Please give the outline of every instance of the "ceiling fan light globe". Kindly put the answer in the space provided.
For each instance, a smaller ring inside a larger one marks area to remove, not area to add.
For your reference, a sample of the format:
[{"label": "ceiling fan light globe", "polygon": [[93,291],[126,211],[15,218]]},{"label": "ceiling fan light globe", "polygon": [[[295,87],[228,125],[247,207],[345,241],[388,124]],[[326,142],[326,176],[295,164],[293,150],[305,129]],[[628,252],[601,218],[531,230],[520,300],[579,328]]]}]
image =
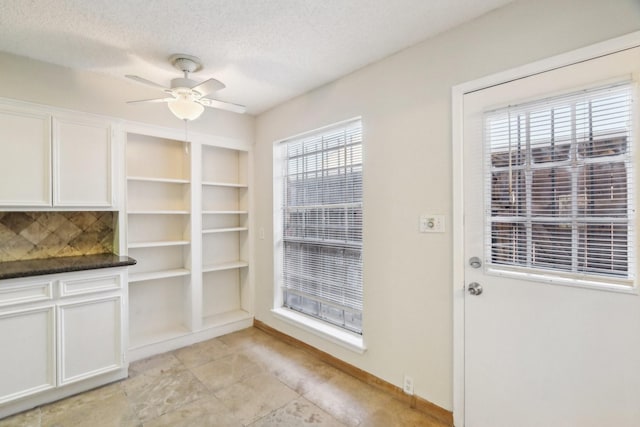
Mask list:
[{"label": "ceiling fan light globe", "polygon": [[194,120],[198,118],[203,113],[204,109],[202,105],[191,100],[182,98],[179,98],[168,102],[168,107],[173,114],[177,117],[182,120]]}]

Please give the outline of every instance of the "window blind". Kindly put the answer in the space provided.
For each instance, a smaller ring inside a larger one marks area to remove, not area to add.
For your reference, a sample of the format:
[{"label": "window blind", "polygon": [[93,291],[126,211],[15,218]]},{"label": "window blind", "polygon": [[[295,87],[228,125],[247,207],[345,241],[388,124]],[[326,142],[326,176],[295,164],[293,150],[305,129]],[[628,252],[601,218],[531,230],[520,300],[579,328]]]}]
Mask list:
[{"label": "window blind", "polygon": [[630,82],[546,99],[492,111],[485,114],[485,218],[488,254],[491,264],[541,272],[545,274],[568,273],[573,275],[627,279],[634,279],[635,241],[635,184],[632,158],[633,140],[632,124],[633,92]]},{"label": "window blind", "polygon": [[363,162],[361,121],[357,120],[287,141],[282,142],[283,172],[283,204],[282,208],[283,228],[283,254],[282,289],[284,306],[328,322],[357,333],[362,333],[362,305],[363,295],[362,272],[362,174]]}]

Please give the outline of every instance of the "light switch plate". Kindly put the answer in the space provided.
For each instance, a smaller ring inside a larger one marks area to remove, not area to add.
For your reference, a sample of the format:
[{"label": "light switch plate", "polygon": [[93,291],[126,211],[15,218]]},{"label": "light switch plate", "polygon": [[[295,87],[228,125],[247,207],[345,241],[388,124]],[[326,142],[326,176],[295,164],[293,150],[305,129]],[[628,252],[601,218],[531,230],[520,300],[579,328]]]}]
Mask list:
[{"label": "light switch plate", "polygon": [[419,229],[421,233],[441,233],[445,232],[445,222],[444,215],[424,214],[420,216],[419,223]]}]

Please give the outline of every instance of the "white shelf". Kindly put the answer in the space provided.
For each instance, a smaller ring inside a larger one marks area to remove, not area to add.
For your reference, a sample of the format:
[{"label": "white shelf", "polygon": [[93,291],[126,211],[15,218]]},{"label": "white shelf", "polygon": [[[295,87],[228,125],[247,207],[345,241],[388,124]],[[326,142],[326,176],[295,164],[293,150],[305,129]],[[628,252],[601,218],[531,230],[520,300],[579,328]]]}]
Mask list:
[{"label": "white shelf", "polygon": [[213,265],[205,265],[202,269],[203,273],[228,270],[232,269],[249,267],[249,263],[244,261],[235,261],[231,262]]},{"label": "white shelf", "polygon": [[248,214],[248,211],[244,210],[205,210],[207,211],[202,211],[202,214],[205,215],[243,215]]},{"label": "white shelf", "polygon": [[216,327],[230,324],[236,322],[254,319],[252,315],[244,310],[239,309],[237,310],[231,311],[210,316],[204,317],[202,323],[204,328]]},{"label": "white shelf", "polygon": [[191,213],[187,210],[135,210],[131,211],[126,212],[130,215],[164,215],[168,214],[179,215],[187,215]]},{"label": "white shelf", "polygon": [[202,184],[204,186],[224,187],[241,188],[248,188],[248,184],[233,183],[221,182],[203,181]]},{"label": "white shelf", "polygon": [[170,270],[166,270],[151,272],[129,274],[129,283],[137,282],[167,278],[185,276],[189,275],[192,271],[185,269],[174,269]]},{"label": "white shelf", "polygon": [[138,242],[133,242],[128,244],[128,249],[143,248],[159,247],[172,246],[190,245],[190,242],[186,240],[169,240],[167,241],[160,241]]},{"label": "white shelf", "polygon": [[249,229],[246,227],[229,227],[227,228],[223,228],[205,229],[201,232],[204,234],[221,233],[231,232],[246,231]]},{"label": "white shelf", "polygon": [[127,179],[128,181],[145,182],[163,183],[176,184],[187,184],[191,181],[187,179],[171,178],[151,177],[135,176],[128,176]]}]

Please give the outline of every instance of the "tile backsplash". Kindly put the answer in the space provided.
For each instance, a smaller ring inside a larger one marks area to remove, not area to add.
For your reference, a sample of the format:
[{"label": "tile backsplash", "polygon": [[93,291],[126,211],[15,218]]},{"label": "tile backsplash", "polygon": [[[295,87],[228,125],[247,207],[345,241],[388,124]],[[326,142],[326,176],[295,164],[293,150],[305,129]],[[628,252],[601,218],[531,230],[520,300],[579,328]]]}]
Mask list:
[{"label": "tile backsplash", "polygon": [[47,212],[0,212],[0,262],[7,261],[34,259],[107,253],[113,253],[117,214],[110,211],[54,212]]}]

